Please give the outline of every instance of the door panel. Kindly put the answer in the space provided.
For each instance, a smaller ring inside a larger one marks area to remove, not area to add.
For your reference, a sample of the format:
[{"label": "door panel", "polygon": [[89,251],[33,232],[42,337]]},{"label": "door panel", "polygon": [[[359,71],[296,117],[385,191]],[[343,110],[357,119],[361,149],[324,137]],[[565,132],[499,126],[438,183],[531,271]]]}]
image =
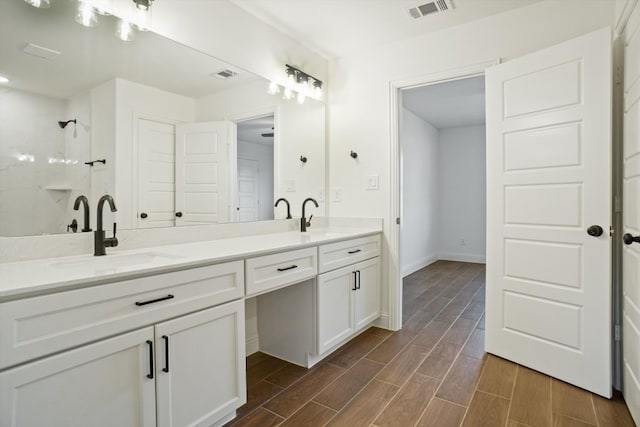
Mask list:
[{"label": "door panel", "polygon": [[[611,395],[611,241],[608,231],[611,224],[611,48],[610,29],[604,29],[488,69],[486,75],[487,128],[487,281],[486,348],[489,352],[607,397]],[[589,236],[586,231],[590,225],[599,225],[606,231],[599,237]]]},{"label": "door panel", "polygon": [[88,425],[95,426],[149,427],[156,426],[155,407],[155,381],[147,377],[151,370],[147,340],[153,340],[153,329],[149,327],[65,352],[0,373],[0,426],[13,426],[83,427]]},{"label": "door panel", "polygon": [[176,218],[176,225],[215,223],[228,222],[229,184],[229,171],[228,142],[229,124],[225,122],[205,122],[201,123],[176,125],[176,212],[180,212],[181,216]]},{"label": "door panel", "polygon": [[155,326],[157,376],[158,426],[210,426],[246,402],[245,345],[244,330],[244,300],[239,300],[159,324]]},{"label": "door panel", "polygon": [[[137,220],[138,228],[161,227],[174,227],[175,217],[175,125],[138,118],[138,195]],[[139,215],[143,212],[148,215],[145,219]]]},{"label": "door panel", "polygon": [[[624,70],[624,88],[623,149],[623,203],[623,232],[636,236],[640,235],[640,82],[640,69],[639,65],[640,48],[640,7],[635,6],[624,33],[625,42],[624,55],[625,59]],[[636,423],[640,425],[640,244],[634,243],[630,245],[624,245],[622,258],[623,268],[623,320],[622,324],[623,336],[623,383],[625,400]]]},{"label": "door panel", "polygon": [[360,330],[368,325],[380,316],[380,264],[379,257],[356,264],[353,268],[358,271],[358,290],[354,292],[355,300],[355,323],[356,331]]},{"label": "door panel", "polygon": [[317,303],[318,311],[318,351],[320,355],[353,334],[355,329],[353,308],[354,278],[353,268],[350,266],[330,272],[318,275],[318,299]]}]

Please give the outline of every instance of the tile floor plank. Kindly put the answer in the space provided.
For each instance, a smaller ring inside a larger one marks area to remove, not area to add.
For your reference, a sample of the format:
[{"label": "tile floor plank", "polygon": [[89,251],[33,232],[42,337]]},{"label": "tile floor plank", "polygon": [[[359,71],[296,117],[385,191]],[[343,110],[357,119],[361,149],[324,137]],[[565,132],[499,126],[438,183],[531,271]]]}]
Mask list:
[{"label": "tile floor plank", "polygon": [[362,427],[369,426],[382,410],[398,391],[398,387],[375,380],[374,380],[341,411],[329,422],[328,426]]},{"label": "tile floor plank", "polygon": [[336,412],[330,409],[313,402],[309,402],[293,415],[284,422],[280,427],[317,427],[324,426],[329,420],[335,416]]},{"label": "tile floor plank", "polygon": [[397,386],[401,386],[411,375],[426,357],[427,353],[424,348],[412,344],[399,355],[384,367],[380,373],[375,377],[378,379]]},{"label": "tile floor plank", "polygon": [[595,424],[589,424],[579,420],[564,416],[554,412],[552,415],[553,427],[595,427]]},{"label": "tile floor plank", "polygon": [[468,405],[473,395],[476,383],[480,375],[483,363],[483,361],[478,359],[470,358],[466,356],[459,356],[451,369],[445,378],[436,394],[436,396],[454,403],[457,403],[464,406]]},{"label": "tile floor plank", "polygon": [[499,396],[510,400],[515,380],[517,365],[511,362],[493,355],[488,355],[486,362],[477,387],[478,390]]},{"label": "tile floor plank", "polygon": [[450,367],[454,361],[462,346],[458,344],[442,341],[436,345],[418,369],[417,372],[437,379],[443,379]]},{"label": "tile floor plank", "polygon": [[283,420],[283,418],[264,409],[260,407],[250,414],[245,417],[231,423],[232,424],[227,424],[228,426],[239,427],[271,427],[279,425]]},{"label": "tile floor plank", "polygon": [[270,399],[277,394],[284,390],[284,388],[278,386],[268,382],[262,381],[247,388],[247,403],[237,410],[237,416],[241,417],[247,414]]},{"label": "tile floor plank", "polygon": [[476,391],[467,412],[462,427],[487,427],[504,426],[506,422],[509,405],[509,400],[482,392]]},{"label": "tile floor plank", "polygon": [[427,408],[427,409],[417,424],[417,427],[459,427],[465,414],[465,407],[437,398],[433,398]]},{"label": "tile floor plank", "polygon": [[265,378],[264,380],[272,383],[284,388],[288,387],[310,372],[310,370],[293,364],[288,364],[288,365]]},{"label": "tile floor plank", "polygon": [[379,427],[410,426],[415,424],[418,420],[430,401],[439,384],[438,380],[418,374],[414,374],[400,390],[388,406],[377,419],[374,424]]},{"label": "tile floor plank", "polygon": [[615,392],[612,399],[606,399],[600,396],[594,395],[592,397],[599,426],[634,427],[635,424],[621,395]]},{"label": "tile floor plank", "polygon": [[596,424],[596,419],[590,393],[586,391],[556,379],[552,379],[552,412],[582,421],[588,424]]},{"label": "tile floor plank", "polygon": [[352,366],[372,350],[385,340],[385,337],[365,331],[337,351],[327,359],[327,362],[339,367],[346,369],[350,368]]},{"label": "tile floor plank", "polygon": [[516,375],[516,381],[511,402],[511,407],[508,415],[509,419],[525,424],[533,425],[542,427],[551,425],[551,386],[549,377],[524,367],[518,365]]},{"label": "tile floor plank", "polygon": [[401,331],[397,331],[390,336],[381,344],[366,356],[367,359],[382,363],[387,363],[390,361],[399,353],[414,339],[414,335],[405,333]]},{"label": "tile floor plank", "polygon": [[475,358],[479,359],[483,359],[486,354],[484,350],[484,340],[485,334],[483,330],[475,329],[472,333],[470,337],[464,347],[461,354],[466,356]]}]

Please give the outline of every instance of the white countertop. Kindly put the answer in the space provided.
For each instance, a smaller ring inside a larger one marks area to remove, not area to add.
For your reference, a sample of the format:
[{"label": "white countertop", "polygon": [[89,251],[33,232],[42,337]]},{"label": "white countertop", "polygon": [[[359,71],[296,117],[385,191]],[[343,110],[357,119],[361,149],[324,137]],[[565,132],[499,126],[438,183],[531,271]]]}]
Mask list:
[{"label": "white countertop", "polygon": [[356,228],[331,228],[327,229],[318,229],[303,233],[295,231],[230,238],[129,250],[107,251],[107,256],[95,257],[91,254],[5,263],[0,263],[0,301],[14,299],[63,290],[94,285],[165,272],[256,256],[279,251],[291,250],[381,233],[380,229]]}]

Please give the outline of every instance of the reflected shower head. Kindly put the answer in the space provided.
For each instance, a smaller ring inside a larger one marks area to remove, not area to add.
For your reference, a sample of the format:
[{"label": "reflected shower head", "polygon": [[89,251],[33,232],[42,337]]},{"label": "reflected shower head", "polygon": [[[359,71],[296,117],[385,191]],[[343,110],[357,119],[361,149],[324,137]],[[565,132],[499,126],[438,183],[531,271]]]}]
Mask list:
[{"label": "reflected shower head", "polygon": [[64,129],[69,123],[73,123],[76,124],[76,119],[70,119],[72,120],[64,121],[58,121],[58,124],[61,129]]}]

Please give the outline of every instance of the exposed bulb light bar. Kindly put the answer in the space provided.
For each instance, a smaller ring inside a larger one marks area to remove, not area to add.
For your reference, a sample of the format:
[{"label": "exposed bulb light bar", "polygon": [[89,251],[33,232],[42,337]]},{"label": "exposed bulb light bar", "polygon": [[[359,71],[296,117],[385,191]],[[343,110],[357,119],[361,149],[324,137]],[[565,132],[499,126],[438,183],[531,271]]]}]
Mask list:
[{"label": "exposed bulb light bar", "polygon": [[50,6],[50,0],[24,0],[25,2],[34,7],[39,8],[49,8]]},{"label": "exposed bulb light bar", "polygon": [[91,2],[83,0],[78,2],[77,10],[75,18],[76,22],[77,22],[86,27],[94,27],[98,25],[98,20],[96,10]]},{"label": "exposed bulb light bar", "polygon": [[7,77],[3,76],[0,75],[0,83],[8,83],[9,81],[9,79]]},{"label": "exposed bulb light bar", "polygon": [[130,22],[123,20],[119,20],[116,26],[116,36],[123,41],[130,41],[134,40],[135,36],[135,30]]},{"label": "exposed bulb light bar", "polygon": [[273,82],[270,82],[267,92],[268,94],[273,95],[277,94],[280,90],[280,88],[278,84],[272,81]]},{"label": "exposed bulb light bar", "polygon": [[[300,104],[304,103],[306,98],[311,98],[317,100],[322,100],[322,81],[304,72],[297,68],[287,64],[285,69],[286,77],[286,81],[283,85],[284,90],[283,99],[289,100],[295,97]],[[280,87],[277,83],[272,81],[269,85],[267,92],[268,94],[275,95],[280,91]]]}]

